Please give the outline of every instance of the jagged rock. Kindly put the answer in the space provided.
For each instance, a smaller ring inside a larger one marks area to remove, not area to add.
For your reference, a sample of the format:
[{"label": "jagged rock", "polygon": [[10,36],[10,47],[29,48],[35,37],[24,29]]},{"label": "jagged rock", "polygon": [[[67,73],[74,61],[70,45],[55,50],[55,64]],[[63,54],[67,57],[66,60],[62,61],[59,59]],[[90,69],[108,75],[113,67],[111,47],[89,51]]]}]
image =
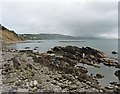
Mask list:
[{"label": "jagged rock", "polygon": [[72,75],[68,74],[64,75],[62,75],[63,78],[69,80],[70,81],[74,81],[75,79]]},{"label": "jagged rock", "polygon": [[63,89],[68,88],[68,85],[66,84],[62,84],[59,86]]},{"label": "jagged rock", "polygon": [[3,84],[14,83],[15,81],[15,79],[13,78],[9,78],[5,80],[4,79]]},{"label": "jagged rock", "polygon": [[0,65],[0,69],[3,69],[3,65]]},{"label": "jagged rock", "polygon": [[38,81],[36,80],[30,82],[30,87],[37,87],[38,85]]},{"label": "jagged rock", "polygon": [[57,81],[53,80],[51,83],[55,85],[57,85]]},{"label": "jagged rock", "polygon": [[33,85],[36,87],[38,84],[37,80],[34,80]]},{"label": "jagged rock", "polygon": [[114,94],[120,94],[120,86],[119,88],[115,88],[114,92],[113,90]]},{"label": "jagged rock", "polygon": [[[62,47],[59,46],[55,47],[46,53],[41,53],[43,54],[32,52],[26,53],[20,53],[19,58],[15,57],[11,60],[13,60],[13,65],[9,63],[4,64],[3,69],[3,74],[5,74],[6,79],[7,78],[11,78],[12,76],[15,80],[15,85],[18,86],[25,88],[25,87],[28,88],[29,86],[29,90],[32,92],[37,91],[40,89],[42,90],[40,91],[61,91],[59,90],[66,91],[76,91],[83,88],[86,92],[88,89],[97,88],[94,90],[100,90],[98,79],[94,78],[93,75],[87,74],[88,72],[86,68],[83,67],[85,66],[75,66],[79,63],[81,63],[96,67],[100,66],[99,65],[99,63],[104,63],[113,66],[117,66],[117,63],[112,62],[114,61],[109,61],[102,52],[89,47],[84,47],[80,48],[75,46],[70,46]],[[98,78],[102,78],[104,76],[99,74],[98,74],[96,75]],[[21,55],[26,56],[24,62],[23,60],[21,56]],[[11,71],[10,77],[7,77],[6,75],[10,73]],[[55,63],[51,62],[53,61],[54,58]],[[30,57],[28,60],[28,56]],[[25,54],[27,55],[22,55]],[[84,53],[84,57],[83,55]]]},{"label": "jagged rock", "polygon": [[83,73],[88,73],[88,72],[87,68],[85,68],[81,66],[77,66],[75,67],[79,68],[79,70]]},{"label": "jagged rock", "polygon": [[116,76],[117,76],[120,82],[120,70],[118,70],[114,73],[115,75]]},{"label": "jagged rock", "polygon": [[96,76],[95,77],[99,79],[104,78],[104,75],[100,74],[96,74]]},{"label": "jagged rock", "polygon": [[3,69],[1,73],[2,75],[6,75],[7,73],[7,71],[6,73]]},{"label": "jagged rock", "polygon": [[32,53],[34,51],[32,50],[19,50],[19,52],[28,53]]},{"label": "jagged rock", "polygon": [[29,92],[29,89],[18,88],[17,90],[18,94],[20,92]]},{"label": "jagged rock", "polygon": [[69,88],[69,90],[76,90],[78,87],[75,85],[70,85]]},{"label": "jagged rock", "polygon": [[54,53],[55,52],[51,50],[49,51],[46,52],[50,54]]},{"label": "jagged rock", "polygon": [[52,50],[56,52],[58,52],[62,51],[62,47],[61,46],[57,46],[52,49]]},{"label": "jagged rock", "polygon": [[25,49],[30,49],[30,47],[25,47]]},{"label": "jagged rock", "polygon": [[113,85],[117,85],[117,82],[112,82],[109,84]]},{"label": "jagged rock", "polygon": [[116,51],[112,51],[112,54],[118,54]]},{"label": "jagged rock", "polygon": [[72,54],[68,53],[70,54],[66,53],[62,56],[65,57],[66,57],[70,59],[76,60],[76,58],[74,54]]},{"label": "jagged rock", "polygon": [[115,88],[114,86],[110,85],[109,85],[105,87],[106,89],[111,90]]},{"label": "jagged rock", "polygon": [[19,59],[16,58],[18,57],[14,57],[13,59],[12,57],[13,64],[15,68],[19,68],[19,67],[21,63]]}]

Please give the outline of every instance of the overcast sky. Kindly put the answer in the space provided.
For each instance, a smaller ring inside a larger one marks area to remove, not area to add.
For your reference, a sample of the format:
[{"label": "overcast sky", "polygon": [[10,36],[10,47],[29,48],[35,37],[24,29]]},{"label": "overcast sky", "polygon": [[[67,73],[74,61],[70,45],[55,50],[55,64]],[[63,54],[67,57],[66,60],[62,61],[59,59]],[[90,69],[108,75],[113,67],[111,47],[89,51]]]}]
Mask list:
[{"label": "overcast sky", "polygon": [[43,33],[54,33],[70,35],[77,36],[86,36],[93,37],[95,36],[107,38],[117,38],[118,36],[118,2],[114,1],[116,0],[111,0],[104,2],[99,1],[95,2],[95,0],[90,2],[89,2],[86,0],[81,0],[82,2],[77,1],[79,0],[72,0],[64,2],[60,1],[58,2],[53,0],[49,1],[34,2],[34,0],[29,0],[32,2],[7,2],[6,0],[0,4],[2,4],[2,13],[0,11],[0,15],[2,18],[1,23],[8,28],[13,30],[18,33],[32,33],[36,34]]}]

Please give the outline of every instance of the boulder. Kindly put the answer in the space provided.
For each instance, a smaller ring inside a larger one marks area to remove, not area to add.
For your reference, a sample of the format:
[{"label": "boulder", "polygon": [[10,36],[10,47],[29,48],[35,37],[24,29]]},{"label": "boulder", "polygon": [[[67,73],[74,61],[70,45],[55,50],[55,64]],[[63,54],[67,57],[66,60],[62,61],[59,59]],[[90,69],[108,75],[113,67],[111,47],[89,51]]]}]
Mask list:
[{"label": "boulder", "polygon": [[3,84],[14,83],[15,81],[15,79],[11,78],[7,78],[9,79],[3,80]]},{"label": "boulder", "polygon": [[25,47],[25,49],[30,49],[30,47]]},{"label": "boulder", "polygon": [[57,46],[52,49],[52,50],[56,52],[58,52],[62,51],[62,47],[61,46]]},{"label": "boulder", "polygon": [[107,85],[109,86],[104,87],[109,90],[113,90],[115,87],[112,85]]},{"label": "boulder", "polygon": [[112,51],[112,54],[118,54],[116,51]]},{"label": "boulder", "polygon": [[115,75],[116,76],[117,76],[120,81],[120,70],[118,70],[114,73]]},{"label": "boulder", "polygon": [[69,90],[76,90],[78,87],[75,85],[70,85],[69,88]]},{"label": "boulder", "polygon": [[104,78],[104,75],[100,74],[96,74],[95,78],[96,77],[98,79]]},{"label": "boulder", "polygon": [[50,50],[46,52],[50,54],[54,53],[54,51]]},{"label": "boulder", "polygon": [[33,50],[19,50],[19,52],[29,53],[33,53]]},{"label": "boulder", "polygon": [[16,57],[12,58],[12,59],[14,67],[18,69],[21,63],[19,59]]},{"label": "boulder", "polygon": [[37,87],[38,85],[38,81],[36,80],[30,82],[30,87]]},{"label": "boulder", "polygon": [[20,92],[29,92],[29,89],[18,88],[17,90],[18,94]]}]

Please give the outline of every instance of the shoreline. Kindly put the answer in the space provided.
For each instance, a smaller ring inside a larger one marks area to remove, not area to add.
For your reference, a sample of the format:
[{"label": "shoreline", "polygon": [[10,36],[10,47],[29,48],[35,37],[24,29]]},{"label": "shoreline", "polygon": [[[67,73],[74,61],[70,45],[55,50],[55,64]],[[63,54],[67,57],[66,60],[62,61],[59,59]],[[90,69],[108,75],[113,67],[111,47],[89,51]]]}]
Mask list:
[{"label": "shoreline", "polygon": [[[31,53],[27,52],[22,52],[24,53],[19,52],[15,52],[11,53],[12,52],[7,52],[8,55],[8,53],[12,54],[12,57],[18,56],[16,57],[20,59],[20,57],[22,57],[26,55],[28,55],[28,56],[25,57],[27,60],[29,57],[30,59],[29,54],[32,58],[35,58],[30,60],[34,63],[31,63],[29,64],[34,64],[35,63],[36,65],[33,65],[33,66],[37,67],[35,62],[40,62],[39,60],[41,60],[37,57],[35,56],[41,56],[39,57],[45,58],[46,55],[48,56],[46,58],[48,58],[50,54],[53,54],[51,53],[53,51],[51,49],[51,52],[50,51],[47,53],[43,53],[41,54],[37,53],[33,53],[29,52]],[[55,69],[56,71],[49,69],[51,66],[51,65],[48,64],[47,66],[43,64],[41,65],[40,63],[39,67],[40,65],[42,69],[42,66],[44,70],[44,68],[48,68],[46,69],[49,70],[52,74],[52,71],[55,75],[53,76],[58,75],[60,76],[61,74],[60,73],[55,73],[58,71],[58,72],[61,70],[57,70],[56,69],[56,67],[54,66],[51,67],[55,67],[52,69]],[[95,91],[93,89],[92,93],[94,91],[95,93],[97,91],[98,93],[100,89],[95,89]],[[85,67],[80,68],[81,70],[81,71],[85,72],[87,70],[81,69],[83,68]],[[55,84],[58,84],[56,82],[52,82],[50,83],[54,83],[52,84],[56,86],[55,87],[57,86]],[[56,54],[57,50],[58,50],[60,49],[56,49],[55,53],[53,53],[59,56],[57,52]],[[74,87],[68,87],[71,88],[75,89],[78,87],[72,86]],[[88,84],[88,88],[90,86],[90,82],[89,84],[87,83],[86,87]],[[8,61],[9,59],[12,64],[12,62],[10,58],[9,57]],[[58,90],[62,91],[60,88],[60,86]],[[43,77],[45,76],[46,78],[46,74],[44,74]],[[38,59],[38,61],[34,61],[32,60],[37,60]],[[49,62],[48,63],[52,61],[49,61],[49,58],[48,60]],[[28,89],[25,90],[30,91]],[[77,78],[72,77],[75,79]],[[45,84],[48,82],[43,83]],[[100,90],[102,91],[106,90],[104,89],[105,90]],[[56,47],[52,48],[55,50],[54,48]],[[7,56],[4,57],[7,58]],[[73,61],[72,61],[72,62],[76,63]],[[5,63],[8,64],[8,62]],[[39,74],[42,75],[42,73]],[[54,80],[56,81],[58,79]],[[48,90],[50,88],[49,86]],[[61,57],[56,57],[59,58]],[[43,80],[42,77],[41,79]],[[64,78],[59,78],[62,79]],[[77,81],[79,82],[78,79]],[[86,84],[85,82],[84,84]],[[75,91],[74,89],[73,91]],[[15,70],[16,72],[16,69]],[[51,79],[52,81],[52,78]],[[50,85],[51,87],[51,84]]]}]

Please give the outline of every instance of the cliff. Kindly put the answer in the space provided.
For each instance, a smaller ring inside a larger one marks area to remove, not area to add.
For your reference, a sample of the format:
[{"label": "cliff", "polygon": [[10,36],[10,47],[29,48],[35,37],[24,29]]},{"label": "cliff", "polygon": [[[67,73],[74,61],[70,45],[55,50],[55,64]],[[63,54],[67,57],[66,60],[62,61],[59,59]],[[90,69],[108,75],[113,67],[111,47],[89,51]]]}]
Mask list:
[{"label": "cliff", "polygon": [[3,44],[4,43],[14,43],[20,41],[22,41],[22,38],[18,36],[15,32],[4,27],[5,26],[0,25],[0,38]]}]

